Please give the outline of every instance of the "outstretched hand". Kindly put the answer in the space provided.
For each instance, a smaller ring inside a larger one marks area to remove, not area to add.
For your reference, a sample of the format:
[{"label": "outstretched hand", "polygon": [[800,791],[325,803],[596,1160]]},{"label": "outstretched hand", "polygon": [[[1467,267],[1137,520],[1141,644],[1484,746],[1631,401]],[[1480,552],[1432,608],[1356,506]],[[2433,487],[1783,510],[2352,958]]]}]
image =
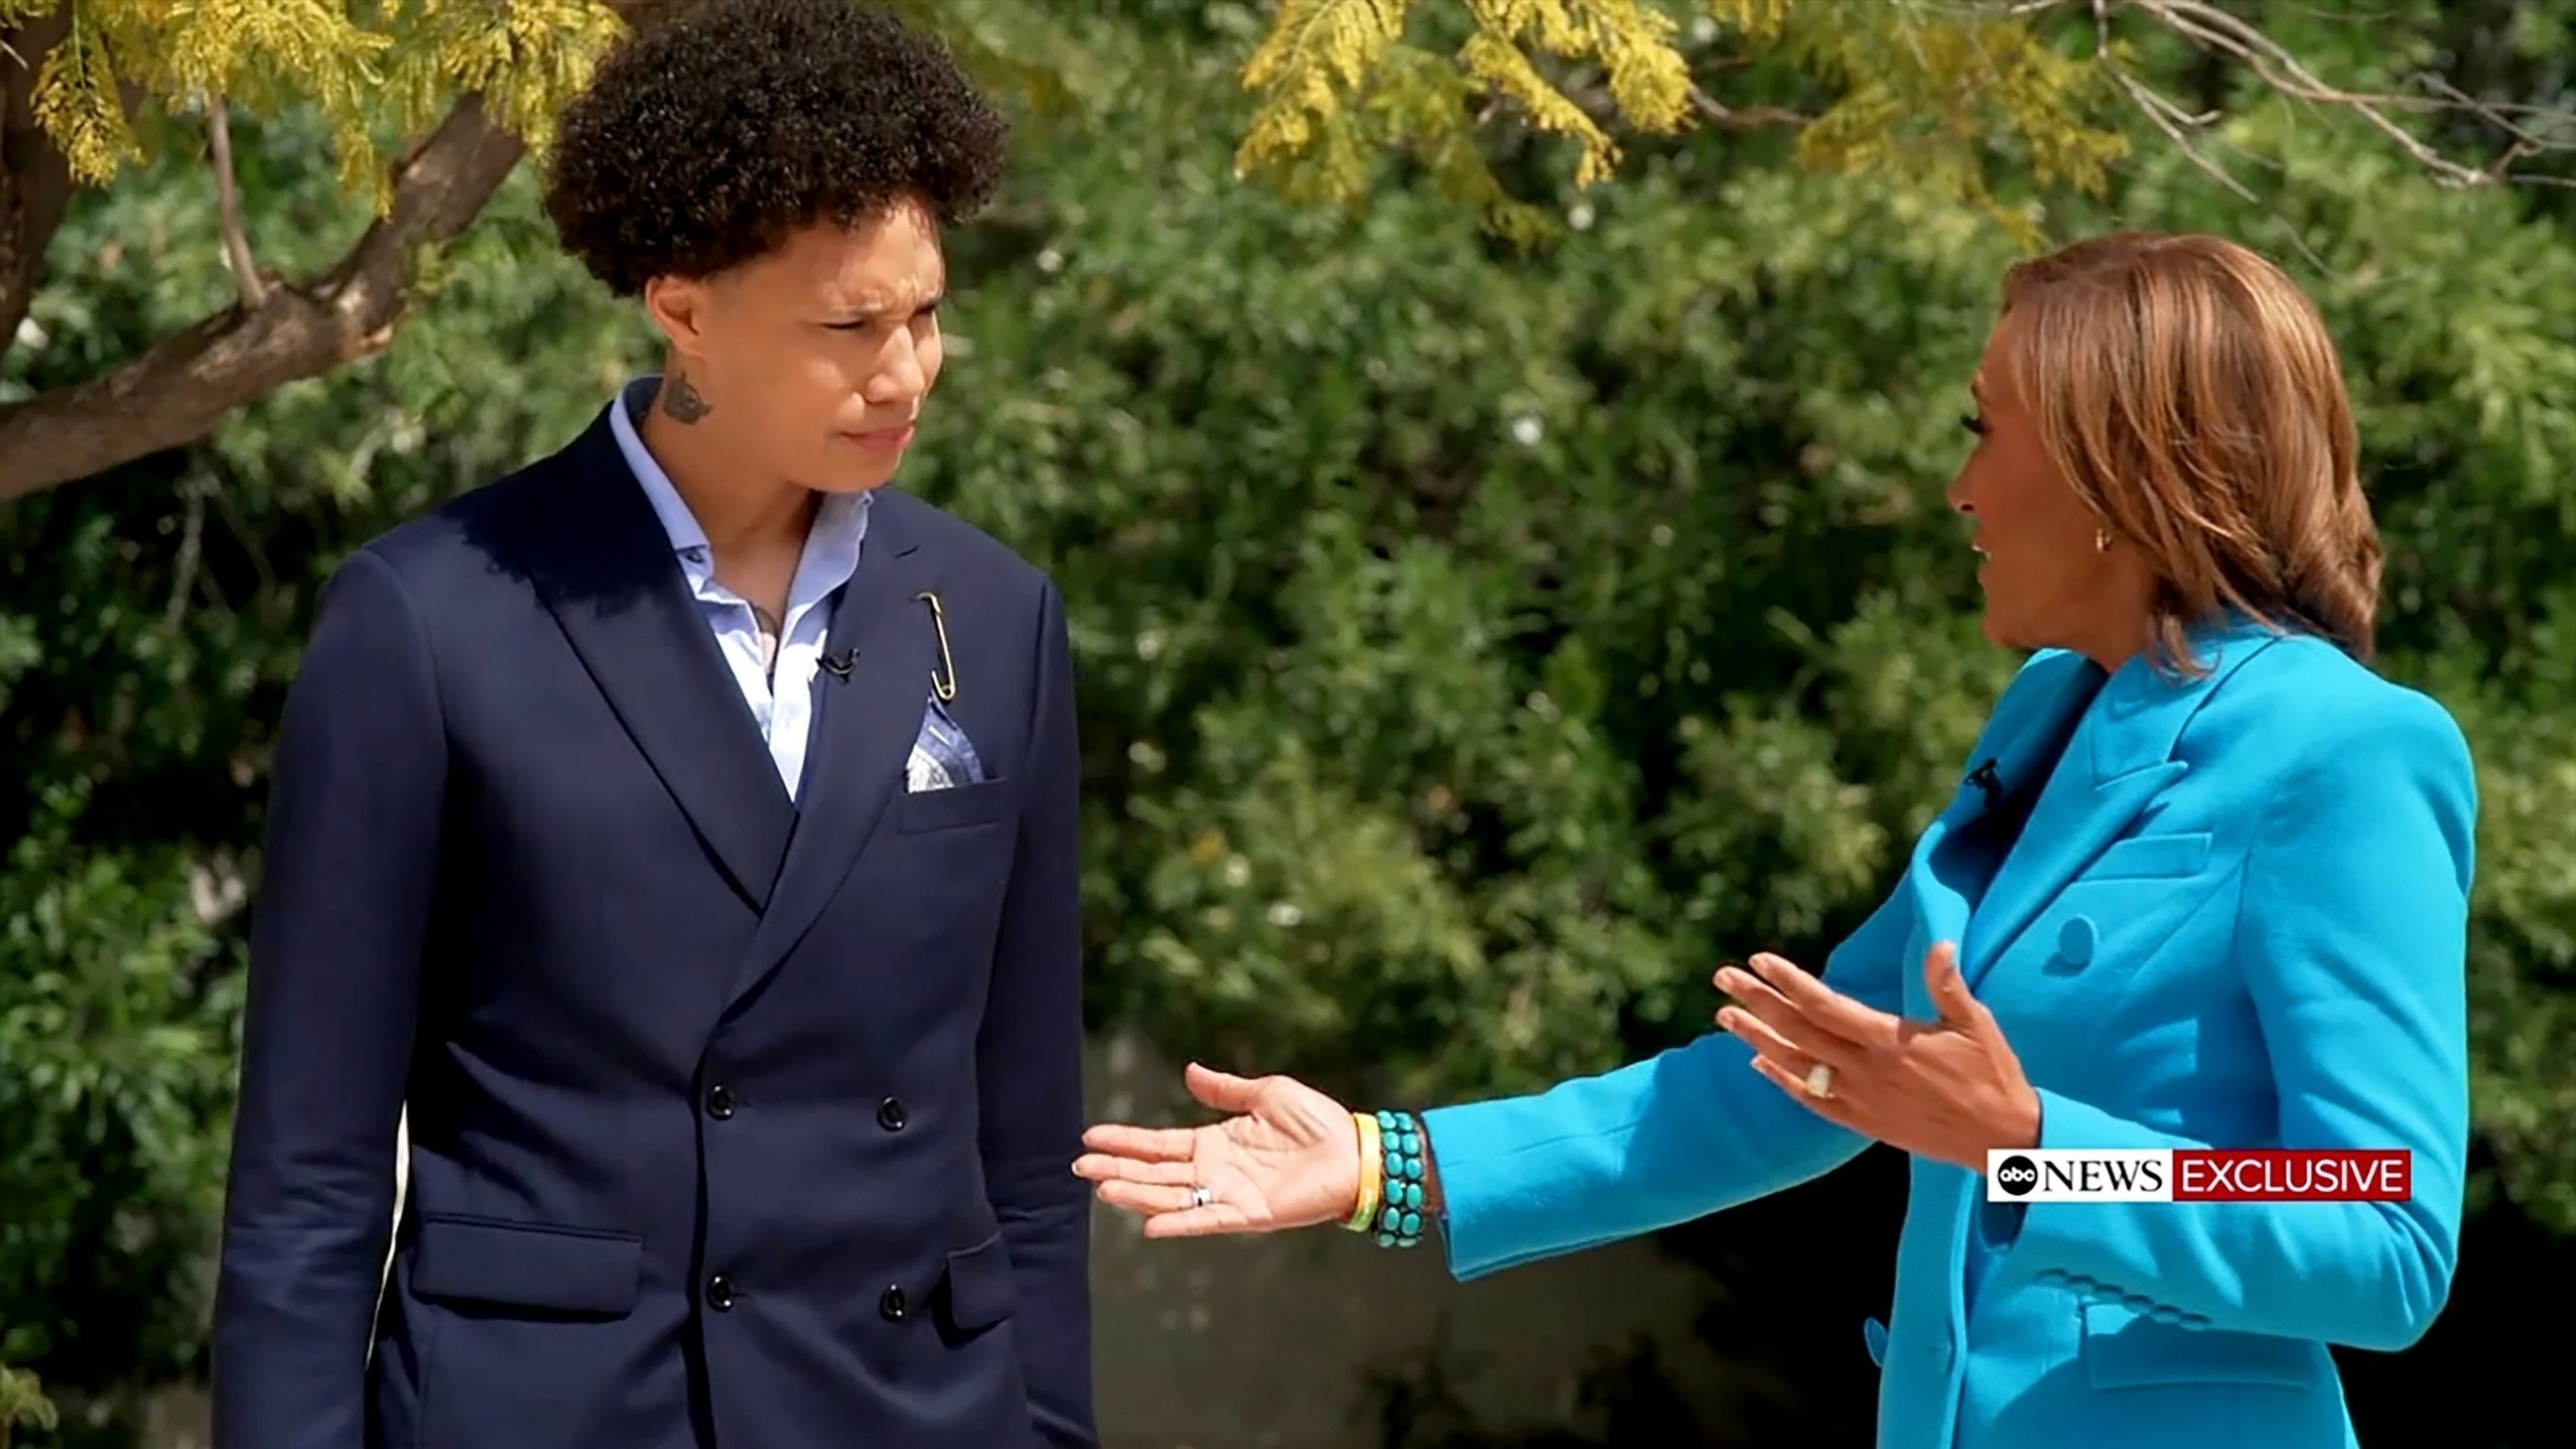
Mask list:
[{"label": "outstretched hand", "polygon": [[[2041,1103],[1990,1011],[1971,994],[1959,970],[1955,947],[1945,941],[1927,953],[1924,976],[1937,1019],[1925,1023],[1891,1015],[1843,995],[1783,958],[1762,953],[1749,958],[1750,971],[1729,966],[1716,974],[1716,985],[1742,1003],[1721,1008],[1716,1022],[1754,1047],[1753,1067],[1819,1116],[1910,1153],[1984,1172],[1990,1149],[2035,1147],[2039,1138]],[[1820,1064],[1829,1072],[1824,1096],[1810,1091],[1809,1077]]]},{"label": "outstretched hand", "polygon": [[[1154,1128],[1109,1124],[1094,1126],[1084,1136],[1087,1152],[1072,1165],[1075,1174],[1095,1184],[1100,1201],[1145,1216],[1144,1235],[1159,1238],[1266,1232],[1345,1220],[1356,1210],[1360,1180],[1359,1141],[1351,1112],[1321,1092],[1285,1076],[1244,1079],[1193,1064],[1186,1069],[1185,1084],[1198,1103],[1230,1115],[1223,1121],[1194,1128]],[[1193,1188],[1212,1192],[1214,1201],[1194,1207]]]}]

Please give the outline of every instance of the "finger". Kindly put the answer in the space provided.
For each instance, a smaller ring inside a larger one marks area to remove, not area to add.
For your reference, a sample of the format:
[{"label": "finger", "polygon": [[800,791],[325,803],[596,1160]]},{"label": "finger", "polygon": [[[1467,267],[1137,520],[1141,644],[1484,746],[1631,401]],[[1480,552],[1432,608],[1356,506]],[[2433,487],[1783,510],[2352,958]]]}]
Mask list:
[{"label": "finger", "polygon": [[1740,1005],[1726,1007],[1719,1012],[1719,1024],[1742,1036],[1728,1021],[1730,1013],[1751,1015],[1767,1031],[1771,1039],[1784,1042],[1812,1060],[1822,1060],[1843,1069],[1866,1055],[1857,1044],[1843,1040],[1811,1021],[1778,992],[1746,971],[1731,968],[1718,974],[1719,986],[1738,998]]},{"label": "finger", "polygon": [[1188,1185],[1171,1186],[1140,1183],[1121,1179],[1101,1182],[1096,1195],[1105,1203],[1137,1213],[1153,1216],[1193,1210],[1193,1188]]},{"label": "finger", "polygon": [[1780,1067],[1794,1079],[1801,1079],[1820,1060],[1774,1029],[1766,1022],[1743,1008],[1730,1006],[1718,1013],[1718,1024],[1751,1046],[1758,1059],[1768,1060]]},{"label": "finger", "polygon": [[1757,1056],[1751,1061],[1754,1069],[1815,1114],[1846,1127],[1852,1127],[1853,1123],[1845,1104],[1840,1097],[1819,1097],[1808,1091],[1802,1077],[1789,1072],[1770,1060]]},{"label": "finger", "polygon": [[1955,944],[1946,941],[1937,944],[1926,954],[1925,975],[1928,996],[1943,1023],[1974,1030],[1990,1018],[1967,986],[1959,966]]},{"label": "finger", "polygon": [[1192,1063],[1185,1070],[1185,1083],[1193,1098],[1212,1109],[1232,1114],[1242,1114],[1252,1110],[1259,1085],[1254,1081]]},{"label": "finger", "polygon": [[1255,1221],[1239,1209],[1223,1203],[1216,1203],[1207,1207],[1163,1214],[1145,1219],[1142,1235],[1150,1239],[1171,1239],[1266,1231],[1266,1225]]},{"label": "finger", "polygon": [[1831,1034],[1864,1049],[1884,1042],[1896,1019],[1842,995],[1786,959],[1769,953],[1756,953],[1747,962],[1773,990],[1808,1021]]},{"label": "finger", "polygon": [[1192,1164],[1187,1162],[1147,1161],[1104,1153],[1090,1153],[1077,1158],[1073,1165],[1075,1175],[1096,1182],[1122,1181],[1144,1184],[1188,1186],[1195,1181]]},{"label": "finger", "polygon": [[1188,1128],[1153,1129],[1117,1124],[1101,1124],[1088,1129],[1083,1136],[1084,1145],[1096,1153],[1138,1161],[1155,1162],[1188,1162],[1194,1150],[1193,1130]]}]

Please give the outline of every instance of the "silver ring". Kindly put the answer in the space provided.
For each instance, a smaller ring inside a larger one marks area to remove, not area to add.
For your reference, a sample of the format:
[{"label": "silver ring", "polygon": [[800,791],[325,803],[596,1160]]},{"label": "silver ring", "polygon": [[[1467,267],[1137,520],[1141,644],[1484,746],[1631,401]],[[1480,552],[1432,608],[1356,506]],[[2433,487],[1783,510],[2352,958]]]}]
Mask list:
[{"label": "silver ring", "polygon": [[1203,1185],[1197,1185],[1192,1188],[1191,1204],[1193,1208],[1202,1209],[1212,1205],[1216,1200],[1216,1195],[1211,1189]]},{"label": "silver ring", "polygon": [[1803,1080],[1804,1088],[1812,1097],[1821,1098],[1830,1098],[1833,1073],[1833,1069],[1828,1065],[1820,1063],[1811,1068]]}]

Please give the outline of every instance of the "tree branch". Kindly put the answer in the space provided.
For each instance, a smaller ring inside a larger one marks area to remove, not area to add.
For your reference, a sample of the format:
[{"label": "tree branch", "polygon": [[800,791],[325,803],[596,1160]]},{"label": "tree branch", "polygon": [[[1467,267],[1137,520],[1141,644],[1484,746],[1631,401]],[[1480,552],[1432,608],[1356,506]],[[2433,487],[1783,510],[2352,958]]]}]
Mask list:
[{"label": "tree branch", "polygon": [[207,103],[209,136],[216,175],[221,229],[228,262],[236,278],[244,309],[255,311],[264,304],[267,292],[250,250],[241,213],[228,122],[228,101],[218,92]]},{"label": "tree branch", "polygon": [[33,297],[49,243],[61,225],[73,185],[67,158],[33,118],[33,92],[44,57],[68,34],[71,15],[69,0],[55,11],[12,30],[0,30],[0,360],[8,356]]},{"label": "tree branch", "polygon": [[1801,126],[1814,118],[1798,111],[1777,107],[1760,107],[1745,109],[1727,107],[1694,84],[1689,91],[1689,104],[1699,117],[1710,124],[1729,129],[1752,129],[1769,126]]},{"label": "tree branch", "polygon": [[460,100],[438,127],[395,163],[393,205],[327,274],[311,284],[270,287],[257,307],[236,307],[198,323],[109,374],[0,409],[0,502],[10,501],[202,437],[230,410],[288,382],[315,376],[386,346],[403,308],[416,247],[447,240],[469,224],[521,158],[523,144],[488,120],[477,96]]},{"label": "tree branch", "polygon": [[[2254,23],[2201,0],[2088,0],[2097,35],[2097,58],[2152,124],[2179,143],[2194,162],[2242,195],[2243,188],[2187,139],[2187,130],[2215,120],[2188,116],[2173,102],[2118,66],[2111,56],[2111,24],[2114,11],[2129,10],[2197,49],[2241,67],[2281,98],[2344,110],[2380,134],[2437,183],[2473,188],[2508,181],[2564,185],[2567,179],[2514,169],[2535,155],[2576,151],[2576,140],[2546,138],[2516,117],[2555,123],[2562,132],[2576,125],[2576,113],[2563,106],[2493,103],[2470,97],[2437,76],[2426,78],[2427,95],[2352,90],[2327,83],[2285,45]],[[2470,116],[2512,139],[2495,161],[2477,167],[2445,154],[2397,120],[2401,113],[2449,113]],[[1987,11],[2020,19],[2072,7],[2077,0],[1984,0]]]}]

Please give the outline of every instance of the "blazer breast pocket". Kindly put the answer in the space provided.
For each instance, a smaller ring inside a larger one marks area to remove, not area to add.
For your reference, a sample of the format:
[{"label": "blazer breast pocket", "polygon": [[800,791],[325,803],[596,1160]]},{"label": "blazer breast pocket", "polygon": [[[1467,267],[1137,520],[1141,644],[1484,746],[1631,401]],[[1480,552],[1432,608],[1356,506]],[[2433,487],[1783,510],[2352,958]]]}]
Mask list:
[{"label": "blazer breast pocket", "polygon": [[2121,880],[2183,879],[2199,874],[2208,864],[2212,845],[2212,835],[2206,831],[2141,835],[2119,840],[2107,847],[2077,879],[2085,883]]},{"label": "blazer breast pocket", "polygon": [[946,788],[902,792],[898,805],[899,827],[906,834],[958,829],[1006,820],[1014,811],[1017,792],[1014,780],[996,779]]}]

